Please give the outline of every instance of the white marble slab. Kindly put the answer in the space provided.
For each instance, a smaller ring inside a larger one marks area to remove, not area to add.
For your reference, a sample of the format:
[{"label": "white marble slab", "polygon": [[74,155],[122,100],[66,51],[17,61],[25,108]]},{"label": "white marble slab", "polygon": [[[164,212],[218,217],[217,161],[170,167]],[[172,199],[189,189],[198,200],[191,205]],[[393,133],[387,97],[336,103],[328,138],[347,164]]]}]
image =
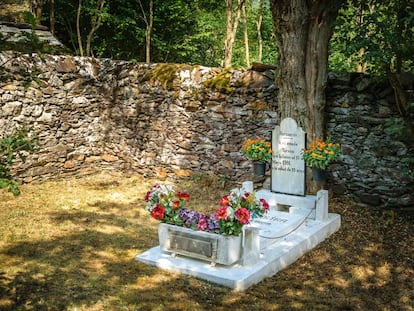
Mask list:
[{"label": "white marble slab", "polygon": [[282,238],[276,239],[261,251],[260,258],[256,261],[247,266],[237,263],[231,266],[225,266],[217,265],[213,267],[209,263],[180,256],[174,257],[160,250],[158,246],[136,256],[136,260],[169,271],[186,274],[221,285],[231,288],[237,291],[242,291],[285,268],[314,247],[339,229],[341,221],[340,215],[336,214],[328,214],[327,221],[318,221],[311,219],[306,219],[302,225],[293,232]]},{"label": "white marble slab", "polygon": [[260,244],[260,248],[263,249],[267,247],[278,239],[283,237],[293,231],[305,221],[306,215],[302,214],[295,214],[273,210],[270,210],[267,214],[262,217],[258,219],[254,219],[251,223],[251,226],[257,227],[259,228]]}]

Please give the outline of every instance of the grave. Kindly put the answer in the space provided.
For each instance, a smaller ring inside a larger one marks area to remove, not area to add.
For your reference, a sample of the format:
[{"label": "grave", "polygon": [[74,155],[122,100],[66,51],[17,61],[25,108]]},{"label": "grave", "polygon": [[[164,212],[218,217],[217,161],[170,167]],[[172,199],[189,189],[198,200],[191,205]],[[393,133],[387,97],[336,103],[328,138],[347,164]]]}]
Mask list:
[{"label": "grave", "polygon": [[[315,195],[305,195],[305,165],[300,153],[306,142],[306,135],[293,119],[286,118],[272,131],[272,147],[274,151],[272,162],[271,189],[261,189],[255,193],[257,197],[266,199],[270,206],[270,212],[263,217],[254,219],[249,225],[244,226],[241,259],[229,265],[212,263],[203,259],[209,259],[204,253],[196,258],[187,257],[185,251],[178,255],[171,252],[165,251],[165,247],[156,246],[136,256],[136,260],[165,270],[186,274],[231,288],[237,291],[242,291],[285,268],[339,229],[341,221],[340,215],[328,213],[328,190],[321,190]],[[253,192],[253,182],[247,181],[242,184],[242,190]],[[205,250],[205,242],[195,242],[196,248],[201,246],[200,253]]]}]

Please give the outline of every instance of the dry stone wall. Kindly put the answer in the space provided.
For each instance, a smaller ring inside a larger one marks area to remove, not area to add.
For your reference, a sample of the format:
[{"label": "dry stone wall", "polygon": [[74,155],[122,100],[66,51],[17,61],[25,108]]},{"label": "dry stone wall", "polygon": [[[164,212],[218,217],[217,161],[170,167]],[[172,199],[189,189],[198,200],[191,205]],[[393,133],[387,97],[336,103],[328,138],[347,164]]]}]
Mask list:
[{"label": "dry stone wall", "polygon": [[372,79],[364,75],[348,74],[344,76],[339,76],[331,74],[327,94],[327,133],[336,141],[341,143],[343,155],[340,162],[330,166],[331,183],[335,193],[348,195],[360,202],[375,206],[398,207],[414,206],[414,185],[413,172],[409,171],[408,161],[413,161],[414,156],[413,152],[409,150],[402,137],[388,133],[391,117],[398,124],[404,124],[398,113],[392,88],[386,83]]},{"label": "dry stone wall", "polygon": [[[161,177],[182,177],[211,173],[237,181],[250,180],[252,172],[251,163],[239,152],[244,139],[260,136],[270,140],[270,132],[278,123],[276,93],[272,74],[237,70],[224,71],[217,68],[168,64],[136,64],[120,61],[63,56],[16,56],[9,52],[3,52],[0,56],[1,75],[0,90],[0,130],[3,136],[19,125],[27,125],[39,134],[41,149],[15,168],[17,175],[25,182],[92,172],[107,169]],[[413,177],[403,171],[400,155],[409,155],[407,147],[400,141],[386,135],[384,128],[390,116],[397,116],[387,88],[380,94],[369,86],[370,81],[354,83],[351,79],[332,77],[328,96],[327,133],[343,145],[344,157],[336,164],[330,166],[329,183],[335,193],[349,196],[366,204],[407,206],[413,204]]]},{"label": "dry stone wall", "polygon": [[[42,58],[25,56],[15,57],[10,53],[2,53],[0,62],[5,69],[4,75],[7,79],[1,83],[1,100],[0,121],[2,133],[6,133],[17,126],[27,124],[39,134],[42,149],[17,168],[19,176],[25,181],[85,172],[97,169],[115,169],[162,177],[169,175],[184,176],[213,172],[237,180],[244,178],[250,173],[250,164],[240,152],[240,146],[248,136],[262,136],[270,140],[270,131],[277,123],[276,106],[272,78],[259,73],[238,71],[224,72],[220,69],[161,64],[157,66],[99,59],[47,55]],[[204,81],[209,81],[213,84],[206,88]]]}]

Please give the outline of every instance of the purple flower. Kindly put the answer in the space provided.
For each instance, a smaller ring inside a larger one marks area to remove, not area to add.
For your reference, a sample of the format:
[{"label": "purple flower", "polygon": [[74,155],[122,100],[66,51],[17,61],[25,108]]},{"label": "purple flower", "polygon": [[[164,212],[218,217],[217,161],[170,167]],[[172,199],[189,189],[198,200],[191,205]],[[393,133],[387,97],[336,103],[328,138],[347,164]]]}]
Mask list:
[{"label": "purple flower", "polygon": [[187,208],[182,208],[184,209],[181,209],[179,214],[179,218],[184,221],[184,225],[187,227],[191,227],[197,224],[199,219],[200,214],[198,212],[186,209]]},{"label": "purple flower", "polygon": [[211,215],[208,219],[207,221],[208,227],[208,231],[213,232],[217,232],[215,231],[219,230],[219,222],[215,217],[215,215]]}]

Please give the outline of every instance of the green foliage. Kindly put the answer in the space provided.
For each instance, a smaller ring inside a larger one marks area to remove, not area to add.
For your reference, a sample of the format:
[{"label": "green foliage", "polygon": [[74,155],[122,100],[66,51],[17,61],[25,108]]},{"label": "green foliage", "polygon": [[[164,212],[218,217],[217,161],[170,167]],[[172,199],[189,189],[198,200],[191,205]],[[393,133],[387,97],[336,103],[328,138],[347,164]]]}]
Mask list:
[{"label": "green foliage", "polygon": [[402,136],[404,132],[405,126],[404,122],[402,122],[401,118],[389,118],[386,122],[384,131],[389,135],[400,137]]},{"label": "green foliage", "polygon": [[[151,63],[181,63],[201,65],[216,67],[221,65],[223,59],[225,30],[225,1],[219,0],[154,0],[154,22],[151,37]],[[103,14],[102,24],[94,36],[92,43],[93,54],[98,57],[105,57],[130,60],[137,62],[145,62],[145,35],[146,25],[139,5],[137,0],[107,0]],[[62,43],[76,51],[78,47],[76,31],[76,13],[78,4],[78,0],[55,0],[56,20],[55,27],[57,36]],[[268,2],[264,11],[262,28],[263,46],[263,63],[275,63],[276,57],[276,43],[273,36],[272,20]],[[248,7],[248,29],[250,40],[250,62],[258,61],[258,47],[256,23],[258,7],[253,4]],[[95,11],[94,1],[84,0],[82,4],[82,12],[80,18],[81,35],[84,42],[90,27],[91,17]],[[233,66],[245,66],[243,34],[240,26],[234,48]],[[45,22],[48,23],[49,1],[44,6]],[[141,1],[147,18],[149,13],[148,1]]]},{"label": "green foliage", "polygon": [[19,183],[13,177],[11,173],[10,169],[17,157],[24,162],[28,153],[35,152],[37,144],[37,137],[31,137],[28,131],[23,127],[17,129],[11,135],[0,138],[0,189],[4,188],[8,188],[8,190],[16,196],[20,194]]},{"label": "green foliage", "polygon": [[[402,139],[405,137],[406,133],[406,123],[401,120],[401,118],[389,118],[386,123],[384,131],[389,135],[394,137],[397,139]],[[403,166],[403,170],[409,174],[413,176],[414,176],[414,158],[410,156],[405,156],[401,157],[400,161]]]},{"label": "green foliage", "polygon": [[412,1],[397,0],[395,1],[385,1],[371,0],[367,1],[353,0],[348,0],[347,5],[340,10],[336,23],[335,31],[331,41],[329,61],[330,69],[334,71],[355,71],[358,65],[362,66],[369,74],[383,75],[385,67],[395,68],[401,65],[402,71],[414,71],[414,55],[412,52],[414,49],[414,9]]}]

